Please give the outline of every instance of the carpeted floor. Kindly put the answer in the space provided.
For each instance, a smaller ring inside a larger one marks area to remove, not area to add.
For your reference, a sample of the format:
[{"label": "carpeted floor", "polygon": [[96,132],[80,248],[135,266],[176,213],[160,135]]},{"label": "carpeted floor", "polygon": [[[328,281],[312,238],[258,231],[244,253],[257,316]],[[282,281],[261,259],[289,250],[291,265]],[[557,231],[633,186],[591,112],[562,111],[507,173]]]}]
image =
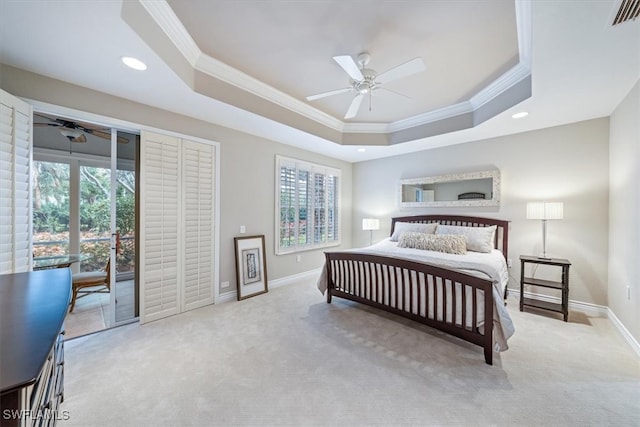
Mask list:
[{"label": "carpeted floor", "polygon": [[133,324],[65,342],[65,400],[61,408],[70,416],[61,426],[402,426],[635,426],[640,425],[640,361],[608,320],[573,311],[567,324],[553,314],[518,311],[516,300],[511,300],[508,307],[517,328],[509,350],[494,357],[494,366],[486,365],[480,348],[403,319],[336,298],[329,306],[311,282],[284,286],[246,300],[207,307],[141,326]]}]

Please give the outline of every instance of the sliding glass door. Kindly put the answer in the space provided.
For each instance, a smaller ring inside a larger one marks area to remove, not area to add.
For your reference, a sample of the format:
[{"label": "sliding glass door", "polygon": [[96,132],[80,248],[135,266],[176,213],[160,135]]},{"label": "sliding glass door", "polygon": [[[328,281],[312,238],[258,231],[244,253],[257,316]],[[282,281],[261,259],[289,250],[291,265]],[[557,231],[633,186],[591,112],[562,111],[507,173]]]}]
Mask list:
[{"label": "sliding glass door", "polygon": [[112,205],[115,236],[114,265],[116,265],[114,281],[115,285],[113,296],[114,300],[113,307],[114,324],[120,324],[128,322],[137,317],[138,299],[137,285],[135,281],[136,261],[136,191],[137,187],[136,170],[137,147],[139,142],[138,136],[132,135],[126,139],[119,134],[117,140],[112,147],[115,154],[112,165],[115,172],[112,182],[114,184],[113,193],[114,202]]},{"label": "sliding glass door", "polygon": [[67,334],[77,336],[131,321],[137,316],[137,287],[134,280],[136,245],[135,239],[136,223],[136,164],[138,136],[106,128],[95,132],[99,137],[87,132],[83,142],[65,141],[56,146],[58,135],[49,128],[39,134],[37,126],[34,133],[33,240],[34,265],[55,265],[55,259],[62,260],[65,256],[73,261],[70,266],[75,278],[96,274],[109,274],[108,286],[87,287],[77,300],[73,310],[66,319]]}]

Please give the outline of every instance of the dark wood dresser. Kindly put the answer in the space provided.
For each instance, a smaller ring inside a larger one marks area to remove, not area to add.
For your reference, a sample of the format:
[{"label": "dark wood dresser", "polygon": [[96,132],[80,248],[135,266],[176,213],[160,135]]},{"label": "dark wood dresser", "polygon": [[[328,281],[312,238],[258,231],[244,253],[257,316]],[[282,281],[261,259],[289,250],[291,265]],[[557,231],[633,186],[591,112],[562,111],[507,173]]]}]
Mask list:
[{"label": "dark wood dresser", "polygon": [[71,271],[66,268],[0,275],[0,426],[50,426],[69,416],[59,409],[63,396],[64,352],[63,348],[64,320],[69,306],[71,290]]}]

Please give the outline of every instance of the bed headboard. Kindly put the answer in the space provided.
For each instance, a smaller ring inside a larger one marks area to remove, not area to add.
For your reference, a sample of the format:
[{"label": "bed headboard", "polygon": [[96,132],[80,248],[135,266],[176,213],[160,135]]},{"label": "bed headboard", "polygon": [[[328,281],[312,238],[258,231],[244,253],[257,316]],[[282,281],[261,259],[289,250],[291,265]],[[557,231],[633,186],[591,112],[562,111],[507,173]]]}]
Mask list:
[{"label": "bed headboard", "polygon": [[443,215],[417,215],[415,216],[409,216],[392,218],[391,227],[391,235],[393,234],[396,222],[432,223],[438,223],[444,225],[449,225],[473,227],[483,227],[497,225],[494,246],[501,251],[506,259],[508,258],[508,243],[509,221],[489,218],[465,216]]}]

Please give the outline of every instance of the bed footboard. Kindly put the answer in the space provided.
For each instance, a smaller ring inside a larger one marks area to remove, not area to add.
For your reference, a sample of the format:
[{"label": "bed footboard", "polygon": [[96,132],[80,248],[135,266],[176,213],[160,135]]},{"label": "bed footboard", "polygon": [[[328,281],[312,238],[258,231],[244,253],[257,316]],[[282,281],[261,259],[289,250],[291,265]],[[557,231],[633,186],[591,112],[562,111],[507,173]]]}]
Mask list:
[{"label": "bed footboard", "polygon": [[484,348],[485,362],[491,366],[493,353],[493,297],[491,281],[477,277],[427,264],[390,257],[350,252],[326,252],[327,302],[330,303],[332,296],[348,299],[390,312],[429,326],[455,336]]}]

